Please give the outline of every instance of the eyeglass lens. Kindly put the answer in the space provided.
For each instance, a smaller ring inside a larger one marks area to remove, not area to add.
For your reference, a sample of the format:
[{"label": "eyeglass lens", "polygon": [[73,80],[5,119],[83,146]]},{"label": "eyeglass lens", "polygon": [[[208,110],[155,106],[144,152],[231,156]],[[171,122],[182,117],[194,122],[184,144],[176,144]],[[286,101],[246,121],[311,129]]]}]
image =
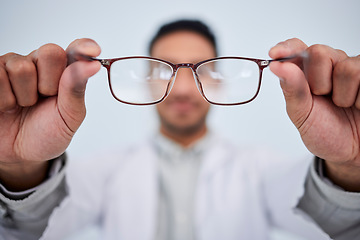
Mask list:
[{"label": "eyeglass lens", "polygon": [[[113,62],[110,69],[110,83],[113,95],[119,100],[129,103],[138,104],[149,104],[157,102],[163,99],[172,85],[173,70],[172,66],[164,62],[153,59],[141,58],[131,58]],[[195,72],[200,82],[200,90],[205,98],[209,101],[216,104],[235,104],[245,102],[250,100],[257,95],[259,84],[259,70],[258,65],[254,62],[248,60],[233,58],[221,59],[209,61],[199,65]]]},{"label": "eyeglass lens", "polygon": [[230,59],[221,59],[207,62],[199,66],[197,70],[198,77],[202,87],[204,97],[211,102],[219,104],[233,104],[245,102],[251,100],[257,93],[259,85],[259,68],[256,62],[242,59]]},{"label": "eyeglass lens", "polygon": [[129,59],[117,61],[112,64],[110,70],[110,84],[113,95],[120,101],[136,104],[149,104],[160,101],[165,95],[173,74],[172,67],[166,63],[150,59],[132,58],[134,59]]}]

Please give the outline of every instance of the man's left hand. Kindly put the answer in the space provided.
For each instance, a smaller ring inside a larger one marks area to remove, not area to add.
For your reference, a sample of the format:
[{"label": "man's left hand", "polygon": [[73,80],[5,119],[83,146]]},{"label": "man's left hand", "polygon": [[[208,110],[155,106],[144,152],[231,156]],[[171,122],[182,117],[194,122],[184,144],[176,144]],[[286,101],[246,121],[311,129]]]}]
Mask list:
[{"label": "man's left hand", "polygon": [[269,54],[273,59],[285,57],[305,51],[308,55],[302,61],[286,62],[272,62],[270,66],[272,72],[280,78],[280,82],[286,102],[287,113],[299,132],[304,143],[310,152],[326,161],[326,174],[334,183],[348,191],[360,191],[360,56],[350,58],[345,52],[323,45],[314,45],[309,47],[298,39],[290,39],[278,44],[270,50]]}]

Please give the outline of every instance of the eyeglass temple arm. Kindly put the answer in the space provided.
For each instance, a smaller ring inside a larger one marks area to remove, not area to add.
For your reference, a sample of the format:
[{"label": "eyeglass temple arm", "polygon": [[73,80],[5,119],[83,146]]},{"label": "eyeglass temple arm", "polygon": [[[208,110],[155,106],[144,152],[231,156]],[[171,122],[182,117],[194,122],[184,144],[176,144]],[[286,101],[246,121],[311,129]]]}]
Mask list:
[{"label": "eyeglass temple arm", "polygon": [[68,55],[70,55],[69,57],[76,61],[97,61],[99,62],[105,67],[110,65],[109,61],[106,59],[101,59],[93,57],[79,53],[71,53]]},{"label": "eyeglass temple arm", "polygon": [[279,62],[283,62],[291,60],[294,60],[298,58],[307,59],[309,56],[307,52],[305,51],[302,52],[285,57],[281,58],[274,59],[262,61],[261,64],[263,67],[267,67],[271,62],[275,62],[275,61]]}]

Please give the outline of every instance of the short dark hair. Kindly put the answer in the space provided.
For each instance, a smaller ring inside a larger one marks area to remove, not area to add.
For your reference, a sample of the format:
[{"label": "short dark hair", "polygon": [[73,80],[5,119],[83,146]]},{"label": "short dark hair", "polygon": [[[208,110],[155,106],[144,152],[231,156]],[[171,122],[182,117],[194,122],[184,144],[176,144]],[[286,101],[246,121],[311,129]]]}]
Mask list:
[{"label": "short dark hair", "polygon": [[216,40],[215,36],[211,30],[206,24],[199,20],[194,20],[183,19],[175,21],[168,23],[167,23],[161,26],[157,32],[150,41],[148,49],[148,53],[151,55],[153,46],[158,39],[168,34],[184,30],[194,32],[201,35],[207,39],[213,45],[215,53],[216,56],[217,54],[217,49]]}]

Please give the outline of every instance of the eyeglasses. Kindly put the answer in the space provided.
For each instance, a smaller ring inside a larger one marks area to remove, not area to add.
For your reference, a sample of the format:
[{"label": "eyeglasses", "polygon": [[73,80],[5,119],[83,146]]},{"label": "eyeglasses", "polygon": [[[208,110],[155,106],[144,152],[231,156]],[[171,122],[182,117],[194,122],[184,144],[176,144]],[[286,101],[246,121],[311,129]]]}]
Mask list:
[{"label": "eyeglasses", "polygon": [[138,56],[109,59],[100,59],[82,55],[77,55],[77,60],[99,61],[107,70],[109,86],[112,94],[115,99],[123,103],[135,105],[150,105],[162,102],[169,94],[174,84],[178,70],[181,68],[191,68],[197,88],[206,101],[212,104],[219,105],[238,105],[248,103],[255,99],[259,92],[262,79],[263,70],[273,61],[284,61],[293,60],[299,57],[304,57],[304,53],[284,58],[268,60],[242,57],[219,57],[206,60],[195,64],[191,63],[185,63],[175,64],[158,58]]}]

